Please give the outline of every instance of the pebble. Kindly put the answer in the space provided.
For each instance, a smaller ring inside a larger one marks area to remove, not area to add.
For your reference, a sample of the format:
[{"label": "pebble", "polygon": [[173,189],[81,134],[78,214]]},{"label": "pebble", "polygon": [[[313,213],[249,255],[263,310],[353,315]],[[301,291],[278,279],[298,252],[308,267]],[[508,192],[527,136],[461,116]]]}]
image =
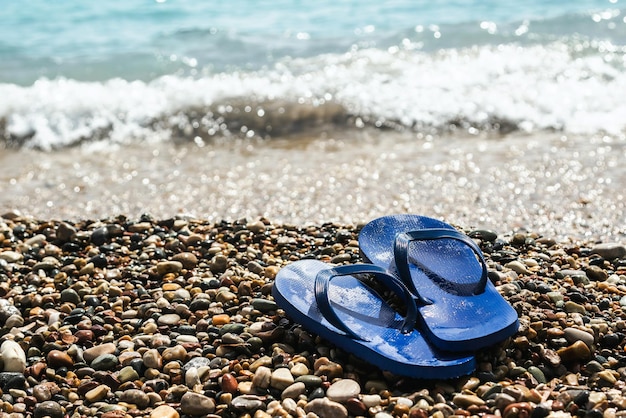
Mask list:
[{"label": "pebble", "polygon": [[117,356],[110,354],[102,354],[93,360],[89,365],[95,370],[112,370],[119,362]]},{"label": "pebble", "polygon": [[256,371],[252,380],[252,385],[259,388],[264,389],[269,388],[272,376],[272,372],[270,368],[263,366],[261,366],[256,369]]},{"label": "pebble", "polygon": [[279,368],[271,372],[270,385],[272,387],[279,390],[282,390],[294,383],[294,378],[288,368]]},{"label": "pebble", "polygon": [[348,412],[345,406],[337,402],[332,401],[325,397],[323,398],[314,399],[306,404],[304,408],[305,412],[315,414],[320,417],[347,418],[348,416]]},{"label": "pebble", "polygon": [[26,368],[26,355],[22,347],[16,342],[12,340],[5,340],[0,346],[0,358],[2,358],[3,368],[3,372],[14,372],[23,373]]},{"label": "pebble", "polygon": [[117,348],[114,343],[105,343],[96,345],[83,351],[83,357],[86,362],[90,363],[96,358],[101,355],[106,354],[114,354]]},{"label": "pebble", "polygon": [[182,263],[178,261],[164,261],[158,263],[156,267],[157,273],[162,276],[169,273],[177,273],[181,271],[183,267]]},{"label": "pebble", "polygon": [[49,366],[54,368],[59,367],[69,367],[73,366],[74,362],[70,356],[65,351],[57,350],[52,350],[48,353],[47,357],[47,362]]},{"label": "pebble", "polygon": [[160,405],[155,408],[149,415],[150,418],[180,418],[179,413],[172,407],[168,405]]},{"label": "pebble", "polygon": [[583,341],[590,349],[593,345],[594,341],[594,336],[588,332],[571,327],[568,327],[563,330],[565,339],[570,343],[573,343],[577,341]]},{"label": "pebble", "polygon": [[85,399],[90,403],[98,402],[106,398],[110,390],[109,386],[100,384],[94,388],[85,393]]},{"label": "pebble", "polygon": [[327,390],[326,395],[331,401],[337,401],[335,402],[345,403],[349,399],[355,397],[360,393],[361,389],[359,383],[351,379],[339,379],[332,384]]},{"label": "pebble", "polygon": [[172,258],[172,261],[181,263],[182,267],[186,269],[192,269],[196,267],[198,263],[198,259],[194,253],[188,252],[185,252],[174,255]]},{"label": "pebble", "polygon": [[46,401],[40,403],[35,406],[33,413],[33,418],[42,418],[46,417],[53,418],[60,418],[64,417],[65,412],[63,407],[59,403],[55,401]]},{"label": "pebble", "polygon": [[215,403],[213,399],[202,394],[191,392],[186,392],[182,397],[180,401],[181,412],[186,415],[203,416],[208,414],[212,414],[215,410]]},{"label": "pebble", "polygon": [[624,258],[626,255],[626,246],[618,243],[601,243],[595,245],[591,250],[592,253],[600,255],[603,259],[611,260]]},{"label": "pebble", "polygon": [[306,391],[306,385],[302,382],[295,382],[284,389],[281,395],[281,399],[291,398],[292,399],[297,399],[301,395],[303,395]]},{"label": "pebble", "polygon": [[140,409],[146,408],[150,403],[150,399],[147,393],[142,390],[136,389],[127,389],[121,393],[119,397],[120,401],[135,405]]},{"label": "pebble", "polygon": [[557,353],[564,362],[568,362],[578,360],[584,360],[590,358],[591,352],[588,346],[582,341],[577,341],[570,345],[570,346],[559,349]]},{"label": "pebble", "polygon": [[255,395],[241,395],[234,398],[231,402],[231,406],[235,409],[241,411],[256,411],[261,409],[264,404],[261,398]]}]

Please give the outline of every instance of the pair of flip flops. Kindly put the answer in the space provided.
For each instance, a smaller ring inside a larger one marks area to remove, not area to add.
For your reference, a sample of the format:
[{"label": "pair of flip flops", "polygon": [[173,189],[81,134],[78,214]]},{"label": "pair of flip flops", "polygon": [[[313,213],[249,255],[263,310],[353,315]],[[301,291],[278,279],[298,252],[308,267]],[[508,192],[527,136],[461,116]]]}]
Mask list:
[{"label": "pair of flip flops", "polygon": [[[383,369],[396,374],[418,378],[451,378],[471,373],[475,367],[475,360],[471,352],[497,343],[514,334],[519,326],[516,312],[498,292],[487,276],[487,267],[481,251],[474,241],[443,221],[416,215],[394,215],[376,219],[367,224],[359,233],[359,245],[363,256],[370,264],[335,266],[315,260],[300,260],[281,269],[275,279],[273,295],[278,304],[295,320],[310,330],[359,357]],[[372,288],[372,278],[377,286],[387,289],[405,304],[404,316],[394,309]]]}]

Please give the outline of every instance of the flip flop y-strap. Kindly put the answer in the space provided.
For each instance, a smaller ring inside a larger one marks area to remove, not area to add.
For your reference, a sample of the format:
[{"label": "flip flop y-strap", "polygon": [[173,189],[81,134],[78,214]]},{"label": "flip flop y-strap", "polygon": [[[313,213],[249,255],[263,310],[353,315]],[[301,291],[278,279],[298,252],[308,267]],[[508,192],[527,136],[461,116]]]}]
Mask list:
[{"label": "flip flop y-strap", "polygon": [[412,295],[406,286],[398,279],[390,274],[383,268],[374,265],[360,264],[355,265],[346,265],[322,270],[316,275],[314,287],[315,291],[315,299],[319,309],[323,316],[333,325],[344,332],[351,337],[358,340],[368,341],[351,330],[339,317],[332,306],[329,296],[330,281],[335,277],[342,276],[366,274],[370,274],[374,277],[382,284],[401,298],[406,303],[407,311],[401,330],[404,333],[410,333],[414,329],[417,318],[417,307]]},{"label": "flip flop y-strap", "polygon": [[[408,286],[420,304],[431,304],[431,301],[421,296],[416,286],[411,277],[409,262],[409,246],[412,241],[417,241],[447,239],[451,239],[459,241],[469,247],[476,255],[482,269],[481,276],[478,282],[467,284],[454,284],[460,294],[467,295],[476,295],[484,292],[488,277],[488,273],[487,266],[481,251],[477,244],[470,238],[466,235],[452,229],[440,228],[429,228],[421,230],[410,231],[397,234],[394,243],[394,258],[397,271],[404,284]],[[421,269],[430,277],[440,283],[448,282],[448,279],[442,277],[420,265],[415,264]]]}]

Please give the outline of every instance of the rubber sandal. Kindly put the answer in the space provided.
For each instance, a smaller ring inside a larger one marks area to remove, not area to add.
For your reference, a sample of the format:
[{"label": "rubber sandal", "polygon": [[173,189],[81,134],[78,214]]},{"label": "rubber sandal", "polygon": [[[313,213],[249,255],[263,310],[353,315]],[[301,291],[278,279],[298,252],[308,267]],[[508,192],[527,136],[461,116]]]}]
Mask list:
[{"label": "rubber sandal", "polygon": [[[398,375],[427,379],[456,377],[471,373],[475,367],[474,356],[455,353],[443,353],[430,346],[416,328],[417,307],[407,288],[395,277],[389,274],[383,269],[370,264],[349,265],[336,267],[318,260],[301,260],[283,267],[277,274],[272,290],[273,297],[286,314],[306,328],[358,357],[382,369]],[[407,311],[406,318],[393,310],[380,296],[357,275],[367,274],[406,302]]]},{"label": "rubber sandal", "polygon": [[511,306],[498,292],[487,276],[487,267],[481,251],[474,241],[445,222],[422,216],[404,214],[381,217],[370,222],[359,232],[359,244],[362,255],[369,262],[397,275],[413,294],[417,302],[421,329],[432,344],[443,350],[456,351],[476,350],[500,342],[517,332],[519,325],[517,314]]}]

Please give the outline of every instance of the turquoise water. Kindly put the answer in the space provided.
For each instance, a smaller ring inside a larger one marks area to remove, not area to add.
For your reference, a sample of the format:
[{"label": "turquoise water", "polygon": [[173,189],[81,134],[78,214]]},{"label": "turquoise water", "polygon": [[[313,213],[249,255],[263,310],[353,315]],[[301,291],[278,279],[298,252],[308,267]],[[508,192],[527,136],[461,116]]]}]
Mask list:
[{"label": "turquoise water", "polygon": [[623,133],[626,126],[626,107],[623,98],[626,87],[626,6],[619,0],[501,2],[493,0],[421,1],[266,1],[236,0],[225,2],[160,1],[54,2],[38,0],[27,3],[12,1],[2,4],[0,34],[0,135],[8,145],[51,149],[97,140],[121,143],[140,140],[203,140],[215,136],[280,136],[310,127],[326,125],[356,128],[367,126],[435,132],[457,129],[471,132],[489,129],[509,130]]}]

